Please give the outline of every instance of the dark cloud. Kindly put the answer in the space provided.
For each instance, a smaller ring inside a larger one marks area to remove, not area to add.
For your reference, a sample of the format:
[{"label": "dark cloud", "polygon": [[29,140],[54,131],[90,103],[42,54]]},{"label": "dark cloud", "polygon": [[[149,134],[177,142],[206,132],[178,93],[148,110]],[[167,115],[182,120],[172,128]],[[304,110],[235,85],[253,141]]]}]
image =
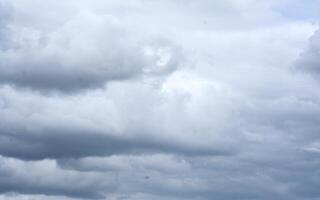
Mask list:
[{"label": "dark cloud", "polygon": [[[117,198],[126,197],[130,199],[134,199],[138,190],[140,195],[152,194],[156,198],[167,196],[174,199],[209,199],[214,198],[225,200],[234,198],[241,199],[282,199],[311,199],[317,196],[317,188],[319,184],[317,180],[319,154],[314,154],[300,149],[290,149],[283,147],[276,146],[272,149],[264,150],[266,144],[260,144],[256,146],[251,146],[251,150],[241,155],[230,157],[213,157],[209,156],[192,158],[188,157],[177,157],[165,155],[133,156],[110,157],[100,158],[86,158],[78,160],[59,160],[59,165],[66,169],[62,174],[75,170],[79,173],[90,174],[90,173],[99,172],[101,177],[105,177],[110,173],[114,175],[112,179],[116,193],[109,191],[105,194],[107,197],[117,196]],[[87,177],[83,177],[84,182]],[[98,194],[99,189],[95,189]]]},{"label": "dark cloud", "polygon": [[55,130],[45,129],[41,132],[35,133],[24,130],[26,129],[19,130],[15,129],[7,130],[1,130],[0,154],[5,156],[18,158],[26,160],[33,160],[49,158],[76,158],[88,156],[102,156],[118,154],[145,154],[159,152],[169,152],[188,155],[227,155],[233,153],[226,150],[188,146],[185,144],[178,144],[174,142],[171,143],[163,141],[153,141],[152,138],[139,138],[129,139],[105,135],[106,133],[87,132],[80,129],[70,130],[63,129],[61,130]]},{"label": "dark cloud", "polygon": [[[191,166],[189,162],[186,161],[186,159],[191,157],[180,156],[169,154],[165,154],[161,154],[125,155],[117,155],[106,157],[88,157],[76,159],[74,158],[58,159],[57,163],[61,168],[65,169],[81,171],[86,172],[94,171],[99,172],[124,172],[134,170],[146,171],[150,170],[153,171],[157,171],[161,173],[179,174],[183,174],[191,170]],[[146,179],[150,179],[150,176],[146,175],[145,176]]]}]

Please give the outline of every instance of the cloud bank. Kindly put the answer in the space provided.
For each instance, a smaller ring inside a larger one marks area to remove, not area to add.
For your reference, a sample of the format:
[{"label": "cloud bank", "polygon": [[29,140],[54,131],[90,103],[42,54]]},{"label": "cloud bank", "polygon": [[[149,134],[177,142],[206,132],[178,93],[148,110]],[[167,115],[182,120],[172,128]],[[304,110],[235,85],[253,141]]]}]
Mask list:
[{"label": "cloud bank", "polygon": [[81,199],[136,200],[162,199],[177,200],[223,200],[238,199],[310,200],[320,198],[319,185],[320,128],[319,57],[320,42],[317,10],[307,13],[298,8],[314,7],[320,3],[316,0],[305,3],[282,0],[264,2],[256,0],[198,1],[153,1],[135,0],[128,2],[111,0],[75,1],[58,2],[51,0],[42,1],[0,0],[0,200],[54,199],[73,200]]}]

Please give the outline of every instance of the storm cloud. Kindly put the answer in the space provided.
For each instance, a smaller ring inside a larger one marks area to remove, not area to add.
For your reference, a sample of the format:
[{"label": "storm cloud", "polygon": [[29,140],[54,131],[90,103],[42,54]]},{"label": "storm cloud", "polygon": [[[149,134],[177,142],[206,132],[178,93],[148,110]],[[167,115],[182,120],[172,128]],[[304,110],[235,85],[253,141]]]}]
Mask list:
[{"label": "storm cloud", "polygon": [[197,1],[166,0],[162,1],[71,0],[62,2],[52,1],[0,0],[0,200],[50,199],[75,200],[79,199],[138,200],[161,199],[182,200],[246,200],[250,199],[265,200],[308,200],[320,198],[320,136],[319,50],[320,46],[318,0],[302,2],[281,0],[261,1],[257,0]]}]

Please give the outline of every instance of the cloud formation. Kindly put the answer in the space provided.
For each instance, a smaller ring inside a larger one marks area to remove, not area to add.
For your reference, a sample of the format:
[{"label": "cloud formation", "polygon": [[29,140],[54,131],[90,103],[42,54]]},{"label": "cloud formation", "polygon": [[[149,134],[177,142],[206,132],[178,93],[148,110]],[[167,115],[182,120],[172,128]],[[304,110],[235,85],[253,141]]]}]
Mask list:
[{"label": "cloud formation", "polygon": [[232,199],[243,200],[251,199],[264,200],[310,200],[320,198],[319,187],[320,126],[319,60],[319,27],[314,22],[318,13],[306,13],[296,9],[302,6],[313,7],[318,1],[303,3],[298,1],[274,0],[266,2],[256,0],[198,1],[165,0],[161,1],[133,0],[129,2],[110,0],[31,1],[18,0],[0,1],[0,199],[19,200],[35,199],[64,200],[90,199],[133,200],[165,199],[174,200],[228,200]]},{"label": "cloud formation", "polygon": [[83,89],[103,87],[108,81],[130,79],[139,76],[160,76],[172,72],[181,65],[182,55],[179,48],[170,41],[164,38],[159,38],[147,35],[142,35],[127,29],[120,20],[113,16],[105,15],[98,15],[87,11],[89,12],[80,13],[53,31],[47,32],[33,28],[16,26],[6,30],[5,23],[6,13],[4,13],[4,28],[3,32],[10,31],[10,38],[13,42],[0,53],[1,59],[0,65],[1,69],[0,82],[11,84],[20,87],[30,88],[43,91],[52,90],[66,92],[71,92]]}]

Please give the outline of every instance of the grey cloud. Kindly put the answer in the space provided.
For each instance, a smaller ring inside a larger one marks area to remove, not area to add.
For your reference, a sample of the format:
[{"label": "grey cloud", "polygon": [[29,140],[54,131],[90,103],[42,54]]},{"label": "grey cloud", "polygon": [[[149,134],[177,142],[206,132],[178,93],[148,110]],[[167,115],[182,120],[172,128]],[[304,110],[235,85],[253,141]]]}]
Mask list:
[{"label": "grey cloud", "polygon": [[[3,155],[26,159],[34,159],[71,157],[97,156],[120,154],[137,154],[157,152],[169,152],[193,156],[198,155],[231,155],[235,153],[236,146],[230,146],[234,140],[229,140],[226,132],[226,137],[218,138],[220,130],[216,127],[218,123],[225,123],[223,119],[211,120],[210,130],[204,122],[198,123],[191,114],[196,113],[200,115],[215,117],[221,114],[205,114],[202,109],[211,109],[216,106],[200,96],[195,98],[191,101],[183,98],[184,94],[158,93],[158,89],[145,84],[136,84],[129,82],[112,84],[108,91],[92,92],[85,95],[71,96],[61,101],[60,97],[44,96],[34,92],[23,91],[17,92],[14,88],[6,87],[1,89],[0,111],[3,117],[0,123],[1,139],[0,151]],[[201,100],[204,108],[187,107]],[[180,108],[173,108],[177,103],[186,108],[185,113],[180,113]],[[203,129],[203,135],[195,136],[195,129]],[[181,116],[181,120],[173,124],[173,119]],[[176,102],[175,95],[182,95],[180,101]],[[228,107],[228,103],[221,102],[217,105]],[[100,99],[100,103],[91,104],[96,98]],[[221,117],[228,118],[228,114],[224,113]],[[216,136],[209,135],[212,131],[216,132]],[[215,91],[209,86],[205,86],[209,89]],[[165,103],[163,98],[169,98]]]},{"label": "grey cloud", "polygon": [[[304,200],[319,199],[319,170],[320,142],[319,133],[320,99],[317,64],[319,30],[314,34],[307,49],[294,66],[302,70],[292,70],[292,64],[307,43],[308,38],[317,27],[307,21],[283,17],[283,8],[279,9],[283,2],[287,11],[291,9],[287,2],[274,0],[266,2],[255,0],[229,1],[139,1],[121,2],[114,0],[31,1],[13,0],[14,16],[12,21],[9,7],[2,6],[0,10],[7,12],[1,23],[2,40],[0,54],[0,155],[0,194],[0,199],[87,199],[98,198],[111,200],[130,199],[147,199],[246,200],[250,199],[263,200]],[[68,93],[63,95],[52,91]]]},{"label": "grey cloud", "polygon": [[170,152],[179,154],[194,155],[227,155],[233,153],[225,150],[210,148],[205,148],[182,145],[175,143],[166,143],[163,141],[157,141],[147,140],[143,138],[128,139],[109,136],[102,133],[88,132],[80,130],[48,130],[44,129],[43,132],[36,134],[23,130],[13,130],[7,131],[2,129],[1,132],[0,153],[5,156],[13,157],[28,160],[35,160],[49,158],[75,158],[87,156],[101,156],[119,154],[144,154],[160,152]]},{"label": "grey cloud", "polygon": [[[0,105],[3,118],[1,125],[3,138],[7,137],[0,146],[4,155],[24,159],[65,158],[57,161],[62,170],[85,172],[114,173],[121,185],[115,193],[101,195],[108,197],[134,199],[140,196],[160,198],[166,196],[173,198],[210,199],[214,198],[223,200],[236,199],[310,199],[317,196],[316,188],[318,183],[313,177],[317,177],[318,161],[318,154],[313,152],[317,147],[315,141],[319,140],[317,132],[319,119],[309,115],[317,116],[319,112],[319,96],[314,94],[316,86],[311,87],[312,81],[298,74],[290,73],[283,69],[266,81],[276,83],[279,77],[296,76],[290,82],[272,93],[273,88],[267,87],[251,88],[252,91],[238,89],[243,95],[236,95],[228,87],[188,76],[171,77],[164,85],[160,94],[158,88],[130,82],[111,84],[107,91],[94,92],[68,97],[43,96],[35,92],[21,91],[9,87],[1,88],[2,99]],[[102,158],[94,159],[80,157],[120,154],[124,157],[129,154],[136,154],[147,159],[149,154],[161,151],[169,154],[194,155],[185,157],[188,167],[177,172],[175,167],[168,167],[171,160],[163,160],[155,166],[149,165],[143,159],[131,160],[127,166],[125,161],[117,167],[117,162]],[[72,193],[67,187],[66,192],[60,191],[56,193],[44,192],[50,194],[60,194],[80,197],[82,194]],[[21,188],[15,192],[30,193],[29,189]],[[94,197],[102,191],[95,188],[91,193]],[[154,130],[140,135],[133,134],[137,131]],[[125,131],[118,135],[111,135],[118,129]],[[201,135],[194,136],[194,130],[201,131]],[[215,156],[202,157],[209,152]],[[233,142],[229,143],[220,138],[227,138]],[[214,113],[222,108],[225,113]],[[222,151],[227,154],[218,154],[214,150]],[[227,122],[227,129],[220,130],[223,126]],[[178,130],[183,132],[183,137],[179,134]],[[40,192],[45,189],[38,186]],[[168,113],[165,115],[156,115],[160,113]],[[103,124],[99,123],[101,115]],[[236,154],[229,154],[235,150]],[[4,192],[11,190],[5,188]],[[238,106],[233,106],[235,101]],[[122,117],[125,112],[127,117]],[[216,136],[211,138],[212,133]]]},{"label": "grey cloud", "polygon": [[44,200],[42,199],[51,200],[71,200],[80,199],[78,198],[74,198],[62,196],[52,196],[48,195],[34,194],[35,195],[29,194],[23,194],[11,193],[7,193],[5,194],[1,194],[0,197],[1,200],[24,200],[30,198],[28,199],[39,200]]},{"label": "grey cloud", "polygon": [[[112,192],[115,190],[115,186],[112,181],[114,177],[112,174],[105,174],[102,176],[98,173],[82,173],[71,171],[63,171],[57,168],[54,161],[47,160],[39,162],[29,162],[27,163],[22,161],[1,157],[0,174],[1,172],[0,189],[0,193],[6,193],[11,192],[29,194],[59,195],[89,199],[103,198],[106,192]],[[32,171],[28,171],[29,168]]]},{"label": "grey cloud", "polygon": [[[254,146],[250,146],[251,150],[241,155],[233,157],[184,157],[180,158],[189,166],[178,171],[173,166],[181,167],[181,160],[172,161],[160,156],[146,157],[141,156],[133,162],[132,157],[122,156],[121,171],[115,171],[107,169],[102,170],[97,167],[107,167],[109,158],[85,158],[78,162],[71,161],[71,165],[66,160],[62,163],[65,168],[67,163],[68,168],[56,169],[60,171],[59,176],[68,176],[69,173],[76,174],[81,177],[83,182],[91,182],[88,180],[95,180],[101,184],[105,182],[96,177],[104,177],[104,179],[113,182],[109,187],[114,190],[101,190],[97,187],[91,188],[94,195],[104,191],[103,195],[109,199],[119,199],[123,198],[134,199],[140,196],[144,198],[153,196],[155,198],[165,197],[175,199],[210,199],[214,198],[224,200],[235,198],[240,199],[246,199],[250,198],[259,199],[311,199],[317,196],[317,191],[318,183],[317,178],[319,161],[318,161],[319,155],[307,153],[298,149],[292,149],[288,151],[288,147],[282,147],[276,146],[272,149],[262,149],[261,146],[267,147],[263,144]],[[24,177],[16,173],[19,168],[11,170],[11,174],[16,174],[19,176],[13,176],[18,180],[25,180],[32,181],[32,175],[46,173],[48,171],[40,171],[45,166],[38,164],[28,168],[35,170],[30,176]],[[46,184],[49,189],[57,187],[49,181],[57,174],[51,172],[42,184]],[[91,166],[89,174],[88,168],[83,168],[86,161]],[[128,163],[133,164],[134,169],[124,168]],[[67,194],[74,197],[82,197],[78,194]],[[172,166],[165,171],[160,168],[166,168],[166,166]],[[22,185],[21,193],[26,193]],[[38,161],[34,163],[42,163],[48,161]],[[34,188],[39,188],[39,185],[35,185]],[[100,175],[94,176],[95,172]],[[82,190],[88,192],[86,188]],[[82,196],[84,199],[89,197]],[[153,162],[148,163],[148,160]]]},{"label": "grey cloud", "polygon": [[10,5],[6,3],[0,2],[0,50],[4,50],[7,49],[10,43],[10,39],[9,35],[10,33],[8,29],[8,26],[12,18],[12,7],[10,7]]},{"label": "grey cloud", "polygon": [[138,170],[142,171],[149,170],[157,171],[162,173],[166,173],[177,174],[184,173],[191,170],[191,166],[185,159],[183,156],[174,156],[170,154],[152,154],[150,155],[118,155],[107,157],[88,157],[77,159],[58,159],[57,164],[61,167],[65,169],[71,169],[81,171],[99,171],[103,172],[114,171],[128,171],[132,170],[136,171]]},{"label": "grey cloud", "polygon": [[298,59],[295,64],[295,69],[303,71],[309,74],[319,80],[320,68],[320,58],[319,60],[320,52],[320,30],[317,30],[311,38],[310,37],[309,45],[306,51],[303,52]]},{"label": "grey cloud", "polygon": [[29,28],[21,27],[17,25],[12,27],[10,36],[14,43],[6,51],[1,51],[0,58],[0,82],[3,84],[11,84],[21,87],[29,88],[43,91],[52,90],[66,92],[71,92],[83,89],[104,87],[107,82],[114,80],[130,79],[139,76],[149,76],[154,77],[163,75],[172,72],[181,65],[182,55],[180,49],[170,41],[154,36],[143,36],[131,31],[118,19],[112,16],[104,15],[100,16],[90,12],[86,12],[64,23],[64,25],[51,32]]},{"label": "grey cloud", "polygon": [[[140,168],[136,166],[133,170],[127,169],[117,172],[117,176],[120,183],[126,183],[120,187],[118,192],[126,195],[129,199],[134,198],[135,191],[139,191],[145,193],[149,193],[158,196],[166,196],[178,198],[207,199],[215,198],[216,199],[232,199],[230,198],[245,199],[251,198],[260,199],[281,199],[295,196],[287,194],[281,194],[277,187],[282,186],[288,186],[280,181],[272,180],[275,175],[266,173],[258,174],[259,168],[263,168],[263,165],[250,164],[250,162],[242,161],[235,157],[229,157],[229,159],[224,157],[205,157],[192,159],[184,158],[190,167],[179,171],[172,170],[163,172],[147,165],[146,168]],[[78,162],[70,161],[63,161],[61,166],[77,170],[88,170],[84,165],[84,160]],[[166,167],[167,163],[164,159],[162,162],[157,164],[159,168]],[[91,166],[91,170],[99,170],[97,166],[103,166],[101,162],[95,167]],[[228,188],[227,192],[222,188]],[[211,161],[216,159],[216,163]],[[92,163],[87,163],[87,167]],[[149,179],[145,179],[146,175]],[[270,177],[270,181],[266,176]],[[268,185],[273,183],[273,186]]]}]

